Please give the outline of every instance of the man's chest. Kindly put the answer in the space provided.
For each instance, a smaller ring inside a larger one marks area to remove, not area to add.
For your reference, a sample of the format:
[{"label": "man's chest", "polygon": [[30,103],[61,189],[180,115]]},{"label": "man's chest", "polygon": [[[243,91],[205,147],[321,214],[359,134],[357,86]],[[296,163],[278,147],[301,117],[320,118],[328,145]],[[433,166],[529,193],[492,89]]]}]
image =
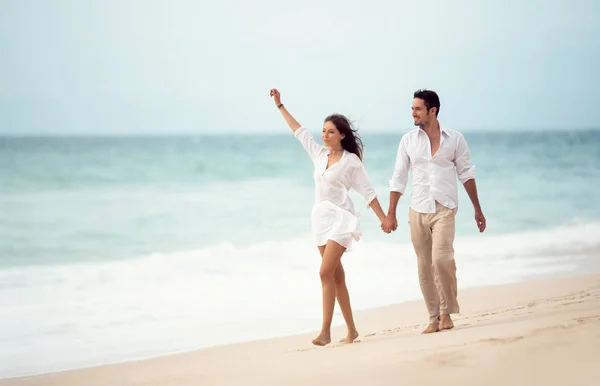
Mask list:
[{"label": "man's chest", "polygon": [[456,148],[453,143],[449,138],[436,138],[430,139],[421,137],[411,142],[407,149],[407,153],[412,165],[436,164],[445,166],[454,163],[456,152]]}]

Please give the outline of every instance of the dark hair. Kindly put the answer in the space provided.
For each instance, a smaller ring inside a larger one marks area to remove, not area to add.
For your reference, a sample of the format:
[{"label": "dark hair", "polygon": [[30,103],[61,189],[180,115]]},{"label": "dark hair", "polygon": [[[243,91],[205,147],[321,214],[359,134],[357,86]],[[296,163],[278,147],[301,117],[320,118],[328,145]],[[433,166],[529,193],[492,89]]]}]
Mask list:
[{"label": "dark hair", "polygon": [[346,150],[358,156],[362,161],[363,145],[362,141],[357,133],[357,129],[355,129],[349,119],[343,115],[339,114],[332,114],[325,118],[324,122],[332,122],[336,128],[344,137],[341,142],[342,147]]},{"label": "dark hair", "polygon": [[418,98],[423,100],[426,107],[428,111],[435,106],[436,110],[436,117],[439,113],[440,107],[440,101],[438,96],[436,92],[431,90],[423,89],[425,90],[421,89],[414,92],[414,98]]}]

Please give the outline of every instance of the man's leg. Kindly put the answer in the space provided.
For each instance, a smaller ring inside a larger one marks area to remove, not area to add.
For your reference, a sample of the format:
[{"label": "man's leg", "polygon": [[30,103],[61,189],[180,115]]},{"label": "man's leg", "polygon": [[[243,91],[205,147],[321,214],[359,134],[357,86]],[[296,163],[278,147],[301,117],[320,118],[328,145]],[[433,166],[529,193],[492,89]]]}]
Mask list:
[{"label": "man's leg", "polygon": [[450,314],[458,313],[460,309],[457,298],[457,290],[456,267],[453,244],[455,236],[455,211],[438,204],[436,208],[436,213],[433,217],[432,222],[432,252],[433,266],[435,271],[439,294],[440,302],[440,329],[450,329],[454,327]]},{"label": "man's leg", "polygon": [[434,282],[432,262],[432,235],[429,223],[430,216],[426,214],[422,214],[415,211],[411,208],[409,211],[409,218],[411,238],[414,249],[417,256],[419,281],[421,289],[430,318],[430,324],[422,333],[430,333],[439,331],[439,301],[438,292]]}]

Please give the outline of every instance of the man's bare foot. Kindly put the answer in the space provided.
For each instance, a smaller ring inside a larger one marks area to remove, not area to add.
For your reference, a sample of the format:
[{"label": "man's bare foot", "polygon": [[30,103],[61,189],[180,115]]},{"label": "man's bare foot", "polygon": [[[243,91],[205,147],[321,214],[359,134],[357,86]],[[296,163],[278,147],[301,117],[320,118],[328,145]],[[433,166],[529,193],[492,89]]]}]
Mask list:
[{"label": "man's bare foot", "polygon": [[437,323],[430,323],[428,327],[424,330],[423,329],[422,334],[426,334],[433,333],[440,331],[439,327],[439,323],[435,322]]},{"label": "man's bare foot", "polygon": [[451,315],[444,314],[446,315],[441,315],[440,320],[439,326],[440,330],[452,329],[454,326],[453,322],[450,316]]},{"label": "man's bare foot", "polygon": [[359,335],[358,331],[354,330],[353,332],[348,332],[348,334],[346,338],[340,340],[339,343],[347,344],[352,343],[357,339]]},{"label": "man's bare foot", "polygon": [[321,333],[318,337],[312,340],[312,342],[314,345],[321,346],[325,346],[331,342],[331,338],[329,333]]}]

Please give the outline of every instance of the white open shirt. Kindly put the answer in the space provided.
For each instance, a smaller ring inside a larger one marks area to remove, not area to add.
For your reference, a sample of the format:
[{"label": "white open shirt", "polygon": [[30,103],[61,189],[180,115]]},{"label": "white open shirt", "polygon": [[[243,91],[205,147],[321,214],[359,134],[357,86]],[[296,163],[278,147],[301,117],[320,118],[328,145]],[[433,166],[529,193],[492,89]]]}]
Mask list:
[{"label": "white open shirt", "polygon": [[357,240],[360,234],[357,216],[359,215],[355,210],[353,203],[348,194],[349,189],[353,188],[364,197],[368,206],[377,196],[364,165],[357,155],[345,150],[340,160],[327,168],[329,149],[315,142],[314,138],[306,128],[303,126],[295,131],[295,135],[309,155],[314,164],[315,198],[315,208],[313,212],[313,230],[319,242],[332,233],[339,234],[352,233]]},{"label": "white open shirt", "polygon": [[440,138],[440,147],[432,158],[431,153],[431,146],[429,138],[425,132],[419,128],[410,131],[401,138],[397,153],[394,172],[390,181],[390,190],[404,194],[408,178],[408,171],[412,166],[413,176],[413,189],[410,202],[410,207],[419,213],[435,213],[436,201],[448,208],[453,209],[458,207],[458,197],[457,178],[463,184],[470,179],[474,179],[476,168],[470,163],[470,156],[466,140],[461,133],[444,127],[440,124],[441,133]]}]

